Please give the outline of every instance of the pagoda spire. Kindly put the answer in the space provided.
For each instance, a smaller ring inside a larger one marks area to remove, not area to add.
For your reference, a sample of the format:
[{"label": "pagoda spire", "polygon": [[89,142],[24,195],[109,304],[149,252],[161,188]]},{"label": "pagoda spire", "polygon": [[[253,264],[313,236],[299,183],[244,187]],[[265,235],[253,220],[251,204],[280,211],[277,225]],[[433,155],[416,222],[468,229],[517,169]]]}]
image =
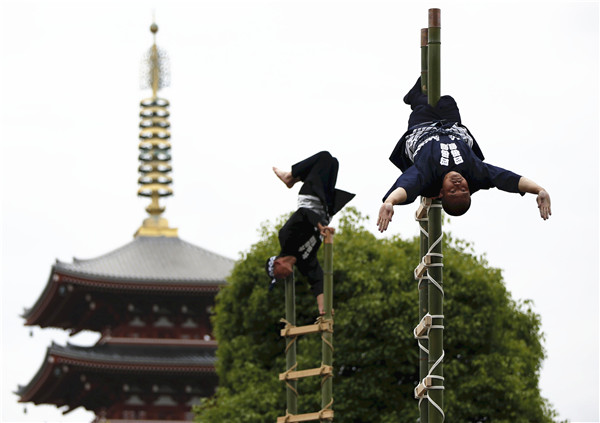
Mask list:
[{"label": "pagoda spire", "polygon": [[138,196],[151,198],[151,203],[145,208],[150,216],[144,220],[142,225],[136,232],[134,236],[165,236],[174,237],[178,236],[176,228],[170,228],[166,219],[161,217],[166,207],[159,205],[159,198],[170,196],[174,193],[171,187],[172,179],[168,174],[172,169],[170,163],[170,144],[169,102],[165,99],[158,97],[159,90],[169,85],[168,58],[165,52],[157,47],[156,42],[157,25],[153,22],[150,27],[154,40],[153,45],[146,54],[142,63],[142,88],[150,88],[152,92],[152,97],[141,100],[139,146],[140,152],[139,157],[140,163],[139,168],[140,176],[137,182],[141,185],[138,191]]}]

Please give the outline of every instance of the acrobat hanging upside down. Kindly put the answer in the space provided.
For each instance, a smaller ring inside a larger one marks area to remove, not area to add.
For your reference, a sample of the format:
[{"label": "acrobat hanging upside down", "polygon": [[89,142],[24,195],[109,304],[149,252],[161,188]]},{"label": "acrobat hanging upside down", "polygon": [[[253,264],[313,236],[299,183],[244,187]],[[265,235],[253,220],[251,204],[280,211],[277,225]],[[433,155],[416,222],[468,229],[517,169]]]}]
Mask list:
[{"label": "acrobat hanging upside down", "polygon": [[336,184],[339,166],[338,160],[326,151],[321,151],[293,165],[290,171],[284,171],[275,167],[273,169],[276,175],[288,188],[292,188],[298,181],[303,183],[298,196],[298,208],[280,230],[278,236],[281,249],[280,253],[267,259],[265,269],[271,281],[269,286],[271,290],[276,283],[292,274],[294,264],[308,279],[313,293],[316,298],[320,316],[324,315],[323,270],[317,258],[317,252],[321,244],[321,237],[326,236],[326,232],[334,233],[334,228],[328,226],[333,216],[356,195],[336,188]]},{"label": "acrobat hanging upside down", "polygon": [[393,206],[412,203],[419,195],[440,199],[445,212],[454,216],[459,216],[467,212],[471,203],[471,194],[481,189],[497,188],[509,192],[524,194],[529,193],[537,195],[537,202],[541,218],[545,220],[551,216],[551,200],[547,191],[531,180],[507,170],[484,162],[484,157],[479,146],[470,132],[462,123],[456,101],[450,96],[442,96],[435,107],[428,104],[426,95],[421,92],[421,78],[403,99],[411,106],[412,112],[409,118],[408,131],[403,135],[390,156],[390,160],[403,172],[383,198],[383,204],[380,209],[377,223],[380,233],[387,229],[394,213]]}]

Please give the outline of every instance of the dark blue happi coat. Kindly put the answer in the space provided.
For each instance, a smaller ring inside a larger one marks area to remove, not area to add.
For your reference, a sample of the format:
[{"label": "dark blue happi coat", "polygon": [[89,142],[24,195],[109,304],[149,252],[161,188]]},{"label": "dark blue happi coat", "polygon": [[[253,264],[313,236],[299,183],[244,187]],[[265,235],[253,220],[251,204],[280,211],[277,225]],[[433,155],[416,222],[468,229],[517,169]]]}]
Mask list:
[{"label": "dark blue happi coat", "polygon": [[510,171],[484,162],[484,156],[477,142],[470,132],[461,122],[460,114],[455,100],[450,96],[442,96],[435,107],[428,105],[426,96],[420,93],[420,78],[403,100],[413,109],[409,119],[409,130],[402,136],[390,156],[390,160],[403,172],[384,196],[383,202],[392,191],[400,187],[404,188],[407,194],[407,198],[404,204],[412,203],[418,196],[435,197],[439,194],[444,176],[451,171],[459,172],[467,181],[471,195],[481,189],[497,188],[509,192],[519,193],[518,183],[521,176]]}]

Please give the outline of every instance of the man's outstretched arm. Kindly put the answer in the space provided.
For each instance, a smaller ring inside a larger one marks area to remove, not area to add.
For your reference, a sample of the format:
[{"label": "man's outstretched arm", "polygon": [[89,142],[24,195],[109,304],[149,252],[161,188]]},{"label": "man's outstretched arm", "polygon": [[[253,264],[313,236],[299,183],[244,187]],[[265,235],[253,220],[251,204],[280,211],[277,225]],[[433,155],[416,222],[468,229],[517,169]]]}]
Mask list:
[{"label": "man's outstretched arm", "polygon": [[542,219],[546,220],[550,217],[551,213],[551,202],[550,197],[547,191],[543,188],[533,181],[525,177],[521,177],[518,183],[518,187],[519,191],[533,194],[537,195],[537,199],[536,199],[540,213]]},{"label": "man's outstretched arm", "polygon": [[402,187],[398,187],[393,191],[389,194],[385,201],[382,205],[380,209],[378,218],[377,222],[378,228],[380,232],[384,232],[387,228],[392,219],[394,213],[393,206],[399,204],[404,203],[407,198],[407,194],[406,190]]}]

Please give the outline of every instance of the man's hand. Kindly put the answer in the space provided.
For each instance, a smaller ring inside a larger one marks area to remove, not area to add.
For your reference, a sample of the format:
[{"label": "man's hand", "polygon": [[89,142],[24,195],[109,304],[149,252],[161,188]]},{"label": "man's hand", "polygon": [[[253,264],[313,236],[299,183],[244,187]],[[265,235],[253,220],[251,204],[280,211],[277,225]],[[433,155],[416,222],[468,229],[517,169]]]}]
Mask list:
[{"label": "man's hand", "polygon": [[[316,298],[320,316],[324,316],[326,314],[324,306],[324,294],[320,293]],[[334,314],[334,309],[332,307],[331,313],[333,317]]]},{"label": "man's hand", "polygon": [[378,228],[380,232],[384,232],[387,228],[389,224],[392,220],[392,217],[394,213],[393,206],[391,203],[385,202],[387,203],[383,203],[380,209],[378,218],[377,223]]},{"label": "man's hand", "polygon": [[320,234],[324,237],[326,237],[329,231],[332,236],[335,232],[335,228],[327,226],[324,226],[320,223],[317,224]]},{"label": "man's hand", "polygon": [[380,232],[384,232],[387,228],[392,219],[394,212],[393,207],[394,205],[403,204],[407,199],[407,192],[403,187],[399,187],[392,191],[389,195],[385,200],[383,205],[381,206],[377,222],[378,227]]},{"label": "man's hand", "polygon": [[545,190],[541,190],[538,194],[537,198],[537,202],[540,214],[543,220],[547,220],[551,214],[551,202],[549,194]]},{"label": "man's hand", "polygon": [[547,191],[539,185],[533,181],[525,177],[521,177],[518,183],[518,188],[520,192],[524,192],[533,194],[537,195],[537,199],[536,199],[541,216],[543,220],[547,220],[551,214],[551,204],[550,197]]}]

